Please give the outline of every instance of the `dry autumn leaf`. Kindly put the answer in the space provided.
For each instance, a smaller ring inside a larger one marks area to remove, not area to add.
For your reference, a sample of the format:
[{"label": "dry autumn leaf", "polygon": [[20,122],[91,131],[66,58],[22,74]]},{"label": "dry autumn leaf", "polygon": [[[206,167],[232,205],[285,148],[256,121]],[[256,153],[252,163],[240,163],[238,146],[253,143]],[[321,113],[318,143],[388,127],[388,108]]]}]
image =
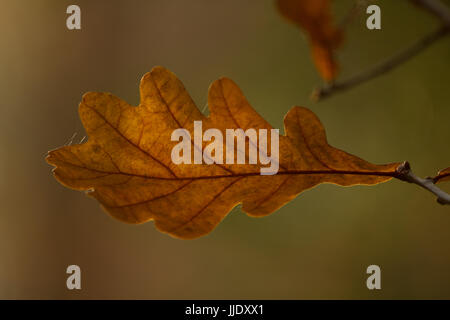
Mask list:
[{"label": "dry autumn leaf", "polygon": [[286,115],[284,121],[286,135],[279,137],[279,172],[274,175],[260,175],[261,164],[173,164],[170,151],[179,142],[171,141],[171,133],[177,128],[186,128],[193,136],[193,121],[202,121],[203,129],[216,128],[224,132],[229,128],[256,129],[269,129],[273,128],[250,105],[236,84],[231,79],[223,78],[212,83],[208,93],[208,105],[212,114],[206,118],[197,108],[182,84],[173,73],[161,67],[156,67],[142,78],[140,86],[140,104],[136,108],[108,93],[85,93],[79,107],[79,114],[89,137],[86,143],[62,147],[49,152],[47,162],[55,166],[54,173],[56,179],[64,185],[77,190],[89,190],[88,194],[97,199],[108,213],[119,220],[130,223],[142,223],[153,219],[158,229],[175,237],[186,239],[194,238],[210,233],[236,204],[242,203],[242,210],[252,216],[268,215],[292,199],[301,192],[322,183],[332,183],[344,186],[362,184],[371,185],[387,181],[396,175],[396,169],[399,164],[375,165],[328,145],[323,126],[313,112],[303,107],[294,107]]},{"label": "dry autumn leaf", "polygon": [[443,170],[439,171],[437,176],[433,178],[434,183],[436,183],[446,181],[450,181],[450,167],[447,168]]},{"label": "dry autumn leaf", "polygon": [[277,5],[279,10],[283,16],[300,27],[307,33],[310,43],[312,56],[318,70],[322,77],[327,81],[332,81],[336,77],[338,70],[338,65],[334,56],[334,52],[340,45],[343,37],[342,30],[337,27],[332,23],[332,19],[330,11],[331,4],[330,0],[277,0]]}]

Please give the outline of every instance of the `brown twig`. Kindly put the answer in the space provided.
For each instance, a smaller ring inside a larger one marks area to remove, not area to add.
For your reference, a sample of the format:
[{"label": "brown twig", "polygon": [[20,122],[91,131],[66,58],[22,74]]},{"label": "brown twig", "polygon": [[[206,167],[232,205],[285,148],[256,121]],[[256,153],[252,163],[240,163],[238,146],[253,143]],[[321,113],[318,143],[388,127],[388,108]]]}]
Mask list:
[{"label": "brown twig", "polygon": [[397,169],[397,174],[396,178],[410,183],[413,183],[429,191],[437,196],[437,202],[443,205],[450,205],[450,195],[435,185],[433,178],[426,178],[424,179],[416,176],[412,171],[409,164],[406,160],[404,163],[400,165]]},{"label": "brown twig", "polygon": [[450,26],[450,11],[448,7],[439,0],[409,0],[412,2],[416,4],[429,12],[441,20],[444,25]]},{"label": "brown twig", "polygon": [[439,28],[418,41],[410,47],[385,61],[368,70],[362,72],[345,80],[337,81],[323,87],[316,88],[312,94],[312,99],[316,101],[321,100],[334,94],[357,86],[386,73],[409,60],[424,50],[437,41],[450,33],[450,10],[438,0],[411,0],[423,7],[441,20],[443,24]]}]

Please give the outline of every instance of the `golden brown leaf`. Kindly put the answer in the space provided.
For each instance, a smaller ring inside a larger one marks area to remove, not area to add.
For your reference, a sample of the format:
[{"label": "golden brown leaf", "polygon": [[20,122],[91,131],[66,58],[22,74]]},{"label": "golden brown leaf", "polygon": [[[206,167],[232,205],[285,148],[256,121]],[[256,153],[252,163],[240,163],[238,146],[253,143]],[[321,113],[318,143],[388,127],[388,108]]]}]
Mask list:
[{"label": "golden brown leaf", "polygon": [[338,48],[342,41],[342,30],[333,25],[330,10],[331,5],[330,0],[277,0],[277,5],[279,10],[283,16],[300,27],[307,33],[309,38],[312,56],[318,70],[322,77],[327,81],[335,80],[338,70],[338,66],[334,56],[334,50]]},{"label": "golden brown leaf", "polygon": [[447,168],[443,170],[439,171],[437,176],[433,178],[434,183],[436,183],[446,181],[450,181],[450,167]]},{"label": "golden brown leaf", "polygon": [[193,122],[200,119],[203,123],[203,131],[209,128],[226,129],[240,128],[271,129],[270,125],[251,107],[237,85],[226,77],[212,83],[209,89],[208,100],[211,116],[205,117],[197,108],[182,84],[173,73],[161,67],[156,67],[142,78],[140,86],[141,105],[134,107],[108,93],[85,93],[79,107],[79,114],[90,138],[86,143],[62,147],[49,152],[47,161],[56,167],[53,172],[57,180],[67,187],[79,190],[89,190],[89,194],[98,200],[108,213],[119,220],[130,223],[142,223],[153,219],[158,229],[178,238],[195,238],[209,233],[236,204],[242,203],[242,210],[252,216],[263,216],[271,213],[292,199],[301,192],[321,183],[332,183],[344,186],[360,184],[372,185],[391,179],[398,164],[376,165],[328,145],[323,126],[313,112],[301,107],[293,107],[284,118],[286,136],[279,136],[279,174],[268,176],[260,175],[261,164],[185,164],[175,165],[171,160],[171,150],[177,142],[171,141],[171,134],[174,129],[185,127],[193,135]]}]

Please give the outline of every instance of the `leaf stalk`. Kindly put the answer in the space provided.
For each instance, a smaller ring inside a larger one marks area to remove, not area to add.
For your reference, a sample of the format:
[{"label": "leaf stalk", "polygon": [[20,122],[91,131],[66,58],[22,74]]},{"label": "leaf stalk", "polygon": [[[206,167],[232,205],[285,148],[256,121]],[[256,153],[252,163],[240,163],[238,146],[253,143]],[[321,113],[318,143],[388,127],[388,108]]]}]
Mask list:
[{"label": "leaf stalk", "polygon": [[450,205],[450,195],[435,185],[433,178],[428,177],[424,179],[417,176],[412,172],[410,165],[406,160],[397,169],[397,174],[396,178],[407,182],[415,184],[427,190],[437,196],[437,202],[443,205]]}]

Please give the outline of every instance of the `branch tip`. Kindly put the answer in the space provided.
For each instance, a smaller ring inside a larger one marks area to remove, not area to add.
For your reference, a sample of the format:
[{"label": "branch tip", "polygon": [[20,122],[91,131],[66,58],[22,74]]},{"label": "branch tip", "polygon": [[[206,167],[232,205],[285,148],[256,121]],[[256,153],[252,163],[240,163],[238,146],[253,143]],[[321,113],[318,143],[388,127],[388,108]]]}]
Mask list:
[{"label": "branch tip", "polygon": [[450,205],[450,195],[435,185],[435,179],[428,177],[424,179],[417,176],[412,172],[409,162],[405,161],[397,167],[396,172],[396,178],[400,180],[415,184],[427,190],[437,196],[437,202],[442,205]]}]

